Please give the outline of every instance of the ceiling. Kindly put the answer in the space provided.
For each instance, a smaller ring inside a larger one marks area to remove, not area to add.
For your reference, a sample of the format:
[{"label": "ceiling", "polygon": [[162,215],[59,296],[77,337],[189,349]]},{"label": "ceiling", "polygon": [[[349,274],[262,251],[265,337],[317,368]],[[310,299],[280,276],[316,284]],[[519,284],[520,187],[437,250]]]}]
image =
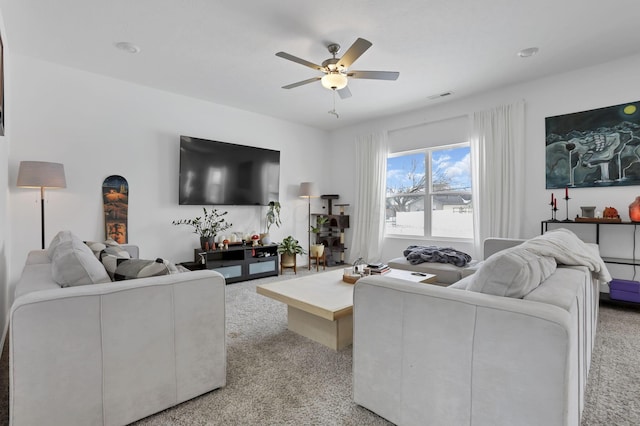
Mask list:
[{"label": "ceiling", "polygon": [[[334,129],[383,116],[445,102],[499,87],[608,61],[640,52],[640,3],[636,0],[407,0],[394,2],[377,0],[308,1],[292,0],[55,0],[0,0],[10,53],[24,55],[172,92],[327,130]],[[318,82],[287,90],[280,87],[321,74],[317,71],[275,56],[279,50],[318,64],[330,57],[326,47],[330,43],[340,43],[343,53],[360,36],[374,43],[354,64],[350,70],[400,71],[398,81],[350,80],[348,85],[353,97],[343,100],[336,96],[337,118],[327,112],[333,108],[333,93]],[[142,49],[135,55],[114,48],[115,42],[132,42]],[[516,56],[519,50],[535,46],[541,51],[528,59]],[[454,92],[445,98],[428,99],[444,92]]]}]

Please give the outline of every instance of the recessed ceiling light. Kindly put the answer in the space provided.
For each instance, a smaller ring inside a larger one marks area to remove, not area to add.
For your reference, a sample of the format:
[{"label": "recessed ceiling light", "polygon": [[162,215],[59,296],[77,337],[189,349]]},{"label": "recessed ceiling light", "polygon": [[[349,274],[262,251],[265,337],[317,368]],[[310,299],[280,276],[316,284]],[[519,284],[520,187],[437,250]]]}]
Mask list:
[{"label": "recessed ceiling light", "polygon": [[128,53],[134,54],[140,52],[140,47],[132,43],[128,42],[117,42],[115,45],[117,48]]},{"label": "recessed ceiling light", "polygon": [[524,58],[534,56],[540,50],[536,47],[531,47],[529,48],[523,49],[518,52],[517,55],[520,57]]}]

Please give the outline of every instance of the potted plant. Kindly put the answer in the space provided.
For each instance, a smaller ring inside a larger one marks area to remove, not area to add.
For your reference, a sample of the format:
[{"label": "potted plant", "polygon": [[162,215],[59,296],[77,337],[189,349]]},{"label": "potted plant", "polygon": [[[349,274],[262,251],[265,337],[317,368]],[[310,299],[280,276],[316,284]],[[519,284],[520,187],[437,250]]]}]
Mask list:
[{"label": "potted plant", "polygon": [[312,244],[310,247],[310,256],[316,258],[322,257],[324,252],[324,244],[320,243],[318,234],[322,231],[322,227],[330,220],[327,216],[317,216],[316,221],[316,226],[311,226],[311,232],[316,233],[316,244]]},{"label": "potted plant", "polygon": [[296,239],[291,236],[287,236],[278,246],[277,250],[280,255],[281,253],[281,263],[283,267],[294,267],[296,264],[296,255],[301,254],[305,254],[306,252]]},{"label": "potted plant", "polygon": [[207,211],[206,207],[203,207],[204,216],[199,216],[192,219],[185,219],[175,220],[171,223],[175,225],[188,225],[193,227],[193,232],[200,236],[201,247],[203,250],[215,248],[215,238],[218,233],[231,227],[233,225],[227,222],[224,217],[228,212],[220,212],[216,209],[212,209],[211,211]]},{"label": "potted plant", "polygon": [[264,246],[271,243],[270,234],[270,227],[274,225],[280,227],[281,223],[280,216],[281,204],[277,201],[270,201],[268,205],[268,209],[266,215],[266,232],[261,235],[261,239]]}]

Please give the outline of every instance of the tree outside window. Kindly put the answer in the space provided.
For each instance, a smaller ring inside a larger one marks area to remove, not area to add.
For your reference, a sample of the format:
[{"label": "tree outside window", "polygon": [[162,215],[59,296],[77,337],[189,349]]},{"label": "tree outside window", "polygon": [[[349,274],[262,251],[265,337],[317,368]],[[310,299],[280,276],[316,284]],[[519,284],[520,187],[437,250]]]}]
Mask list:
[{"label": "tree outside window", "polygon": [[467,143],[393,154],[387,160],[386,234],[423,237],[454,238],[473,238],[473,209],[470,164],[470,147]]}]

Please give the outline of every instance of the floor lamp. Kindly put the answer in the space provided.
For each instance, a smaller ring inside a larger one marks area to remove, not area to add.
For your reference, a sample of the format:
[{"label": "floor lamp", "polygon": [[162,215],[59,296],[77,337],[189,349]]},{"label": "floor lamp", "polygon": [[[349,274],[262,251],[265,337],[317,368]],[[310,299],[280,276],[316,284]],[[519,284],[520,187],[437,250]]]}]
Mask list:
[{"label": "floor lamp", "polygon": [[26,188],[40,188],[41,196],[41,228],[42,232],[41,239],[42,249],[45,249],[45,223],[44,188],[66,188],[66,182],[63,164],[58,163],[35,161],[20,161],[17,183],[17,187]]},{"label": "floor lamp", "polygon": [[311,224],[311,218],[310,199],[319,197],[316,185],[312,182],[301,182],[299,190],[299,197],[308,199],[308,257],[309,255],[308,267],[310,270],[311,266],[310,247]]}]

